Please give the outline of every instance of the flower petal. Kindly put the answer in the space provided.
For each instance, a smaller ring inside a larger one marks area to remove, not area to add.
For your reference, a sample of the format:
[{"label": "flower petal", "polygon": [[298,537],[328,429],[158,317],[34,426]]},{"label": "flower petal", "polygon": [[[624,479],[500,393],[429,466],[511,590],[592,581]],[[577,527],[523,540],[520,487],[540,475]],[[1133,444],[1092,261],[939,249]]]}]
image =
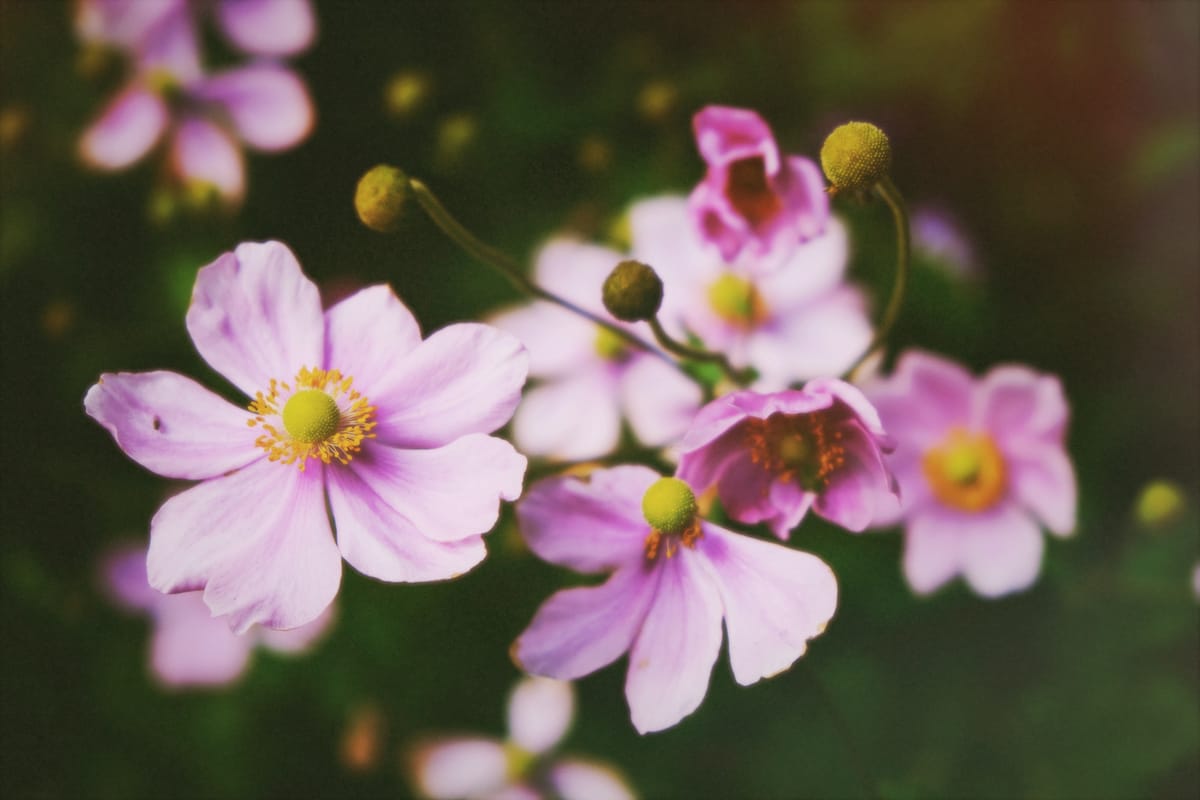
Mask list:
[{"label": "flower petal", "polygon": [[130,544],[111,551],[103,557],[100,567],[100,575],[105,592],[119,605],[132,610],[151,610],[164,596],[149,585],[146,572],[146,551],[144,546]]},{"label": "flower petal", "polygon": [[986,597],[997,597],[1026,589],[1033,584],[1039,574],[1044,547],[1044,539],[1037,525],[1029,515],[1010,504],[1004,504],[986,513],[974,515],[968,526],[964,526],[964,572],[967,580],[977,593]]},{"label": "flower petal", "polygon": [[515,414],[513,425],[513,439],[524,453],[556,460],[573,461],[601,457],[613,451],[618,445],[620,436],[620,420],[617,393],[619,384],[603,365],[588,365],[577,374],[544,383],[528,392]]},{"label": "flower petal", "polygon": [[894,507],[898,488],[884,462],[883,457],[871,436],[857,423],[840,424],[845,463],[831,475],[830,482],[819,495],[814,504],[816,513],[852,532],[861,532],[876,518]]},{"label": "flower petal", "polygon": [[732,669],[738,683],[748,685],[786,670],[806,651],[808,640],[822,633],[836,610],[838,591],[836,578],[828,565],[815,556],[779,545],[730,532],[707,524],[699,547],[706,556],[722,600]]},{"label": "flower petal", "polygon": [[313,621],[295,628],[284,630],[260,627],[256,629],[258,641],[266,648],[279,653],[296,654],[304,652],[314,645],[328,631],[336,617],[336,606],[331,604]]},{"label": "flower petal", "polygon": [[216,11],[221,29],[236,47],[250,54],[266,56],[291,56],[303,51],[312,44],[316,31],[316,22],[309,0],[218,0]]},{"label": "flower petal", "polygon": [[244,168],[241,152],[236,143],[223,129],[209,121],[191,116],[179,123],[175,128],[171,145],[170,162],[173,170],[181,181],[213,185],[225,200],[231,203],[240,202],[244,192]]},{"label": "flower petal", "polygon": [[130,458],[159,475],[182,479],[205,479],[242,467],[265,454],[254,446],[255,432],[247,427],[249,415],[188,378],[166,371],[145,373],[104,373],[83,399],[86,412],[110,432],[119,446]]},{"label": "flower petal", "polygon": [[658,583],[658,570],[646,571],[640,563],[618,570],[604,583],[598,586],[563,590],[552,595],[538,610],[530,624],[512,645],[511,654],[518,666],[529,673],[565,680],[573,680],[600,669],[618,658],[629,649],[642,624]]},{"label": "flower petal", "polygon": [[848,368],[870,345],[872,330],[861,291],[847,285],[797,310],[777,323],[753,332],[748,338],[748,359],[761,373],[765,385],[781,388],[791,383],[824,375],[836,375]]},{"label": "flower petal", "polygon": [[574,691],[571,683],[542,677],[527,677],[519,682],[510,696],[508,706],[508,727],[510,740],[529,753],[538,754],[548,751],[556,745],[565,735],[574,717],[575,703]]},{"label": "flower petal", "polygon": [[417,531],[436,541],[453,541],[488,532],[497,523],[500,499],[512,501],[520,496],[526,461],[507,441],[481,434],[469,434],[440,449],[412,450],[371,444],[352,461],[350,467],[385,503],[410,521]]},{"label": "flower petal", "polygon": [[451,542],[434,541],[421,533],[411,522],[390,506],[351,469],[332,469],[327,472],[329,501],[335,523],[338,547],[346,561],[361,573],[377,579],[392,582],[419,582],[445,580],[464,574],[483,560],[486,550],[481,536],[471,536]]},{"label": "flower petal", "polygon": [[607,248],[566,237],[558,237],[546,242],[535,257],[534,278],[544,288],[588,310],[607,318],[612,319],[603,306],[601,289],[605,280],[614,267],[625,258],[621,253]]},{"label": "flower petal", "polygon": [[786,316],[834,291],[841,285],[849,258],[849,242],[846,227],[839,219],[830,218],[822,234],[796,246],[787,261],[758,281],[757,288],[768,301],[772,311],[781,316]]},{"label": "flower petal", "polygon": [[918,350],[908,350],[900,357],[893,375],[887,379],[873,381],[863,390],[877,410],[888,433],[906,445],[922,451],[929,445],[938,441],[950,427],[967,425],[970,419],[974,386],[971,374],[955,362]]},{"label": "flower petal", "polygon": [[464,435],[489,433],[507,423],[517,406],[528,370],[528,356],[517,338],[490,326],[476,323],[463,323],[449,326],[436,332],[389,369],[372,379],[370,400],[378,409],[376,436],[380,442],[399,447],[436,447],[450,443]]},{"label": "flower petal", "polygon": [[703,400],[701,388],[670,364],[654,356],[642,355],[632,357],[632,361],[620,378],[621,403],[634,434],[641,443],[653,447],[668,445],[678,440],[688,428]]},{"label": "flower petal", "polygon": [[625,690],[635,728],[642,734],[671,727],[698,707],[706,694],[710,675],[722,642],[722,610],[721,597],[700,556],[687,548],[681,548],[674,557],[655,565],[659,578],[657,590],[631,650]]},{"label": "flower petal", "polygon": [[251,147],[263,151],[278,151],[294,147],[310,133],[314,122],[314,108],[304,83],[292,70],[272,64],[256,64],[219,73],[206,79],[193,90],[197,97],[223,107],[241,140]]},{"label": "flower petal", "polygon": [[977,397],[976,417],[979,423],[1001,441],[1016,439],[1038,439],[1048,442],[1062,442],[1069,411],[1060,380],[1054,376],[1040,374],[1024,366],[1009,365],[994,368],[982,379]]},{"label": "flower petal", "polygon": [[230,628],[242,633],[255,623],[276,628],[294,628],[312,621],[328,606],[337,593],[341,574],[341,559],[332,537],[325,506],[321,466],[310,462],[308,472],[263,459],[229,475],[208,480],[168,500],[153,517],[147,567],[151,585],[163,593],[205,589],[204,599],[214,616],[228,615]]},{"label": "flower petal", "polygon": [[543,560],[586,573],[610,570],[623,564],[640,563],[649,526],[640,513],[642,498],[651,485],[661,477],[653,470],[645,466],[625,465],[592,471],[586,479],[570,476],[545,478],[533,485],[517,507],[517,518],[522,535],[532,551]]},{"label": "flower petal", "polygon": [[156,93],[136,85],[121,92],[85,132],[80,141],[80,154],[89,165],[100,169],[115,170],[124,168],[141,159],[160,139],[167,125],[168,113],[165,105]]},{"label": "flower petal", "polygon": [[318,288],[305,276],[291,251],[280,242],[244,243],[199,271],[186,321],[192,340],[206,362],[249,396],[265,389],[270,378],[290,382],[301,367],[319,367],[324,354],[324,325]]},{"label": "flower petal", "polygon": [[965,545],[965,531],[970,522],[961,514],[938,508],[919,511],[910,518],[906,526],[903,562],[904,575],[913,591],[921,595],[929,594],[942,586],[962,570]]},{"label": "flower petal", "polygon": [[451,800],[489,796],[506,788],[508,765],[508,759],[504,746],[495,740],[478,737],[454,737],[426,743],[417,747],[412,754],[412,775],[420,794],[433,800]]},{"label": "flower petal", "polygon": [[249,662],[255,639],[253,634],[238,635],[231,631],[225,621],[211,616],[200,592],[188,592],[164,597],[157,616],[155,631],[151,643],[151,667],[154,674],[164,685],[171,687],[200,686],[217,686],[231,683],[243,674]]},{"label": "flower petal", "polygon": [[1068,536],[1074,531],[1076,523],[1077,491],[1074,471],[1071,462],[1060,445],[1026,443],[1021,444],[1019,452],[1008,454],[1009,472],[1013,493],[1017,501],[1034,513],[1055,535]]},{"label": "flower petal", "polygon": [[354,387],[375,401],[374,386],[386,382],[388,373],[395,368],[397,362],[420,345],[421,337],[418,323],[411,312],[387,285],[377,285],[363,289],[344,299],[325,311],[325,369],[338,369],[344,375],[354,377]]},{"label": "flower petal", "polygon": [[556,796],[564,800],[634,800],[635,796],[625,780],[616,770],[607,765],[577,758],[561,758],[550,769],[548,777]]},{"label": "flower petal", "polygon": [[488,323],[515,336],[528,349],[530,361],[529,374],[535,377],[552,377],[576,371],[583,362],[597,359],[595,344],[597,333],[596,326],[549,302],[536,301],[529,304],[509,309],[488,319]]}]

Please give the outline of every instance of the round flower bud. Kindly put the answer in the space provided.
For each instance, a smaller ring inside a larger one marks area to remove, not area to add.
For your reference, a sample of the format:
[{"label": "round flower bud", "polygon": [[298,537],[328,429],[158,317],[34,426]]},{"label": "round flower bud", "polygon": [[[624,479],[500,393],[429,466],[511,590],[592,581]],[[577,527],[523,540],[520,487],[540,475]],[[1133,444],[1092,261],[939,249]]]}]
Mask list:
[{"label": "round flower bud", "polygon": [[1135,518],[1145,529],[1153,531],[1168,527],[1179,520],[1186,510],[1187,503],[1183,488],[1171,481],[1161,479],[1152,481],[1142,488],[1135,503]]},{"label": "round flower bud", "polygon": [[685,481],[673,477],[664,477],[657,480],[643,495],[642,508],[644,517],[653,529],[662,533],[675,535],[683,533],[691,527],[695,519],[698,509],[696,498],[692,490]]},{"label": "round flower bud", "polygon": [[633,322],[651,319],[659,310],[663,297],[663,284],[656,272],[649,265],[633,260],[619,262],[603,283],[603,302],[606,309],[619,320]]},{"label": "round flower bud", "polygon": [[410,193],[408,177],[401,169],[388,165],[377,165],[364,174],[358,183],[355,194],[355,208],[360,219],[368,228],[383,233],[390,233],[398,230]]},{"label": "round flower bud", "polygon": [[891,164],[891,150],[888,138],[880,128],[868,122],[849,122],[838,127],[826,138],[820,153],[820,159],[826,176],[832,185],[834,191],[849,191],[867,189],[888,175]]}]

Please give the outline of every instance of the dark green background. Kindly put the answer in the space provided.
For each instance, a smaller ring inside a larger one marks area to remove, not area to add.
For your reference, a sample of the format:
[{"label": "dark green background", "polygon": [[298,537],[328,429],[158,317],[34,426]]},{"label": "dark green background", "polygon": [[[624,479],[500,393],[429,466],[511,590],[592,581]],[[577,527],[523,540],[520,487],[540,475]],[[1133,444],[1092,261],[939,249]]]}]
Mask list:
[{"label": "dark green background", "polygon": [[[888,797],[1194,797],[1199,783],[1197,604],[1188,586],[1197,555],[1197,438],[1198,5],[1193,2],[866,3],[362,2],[319,0],[320,41],[295,64],[308,79],[320,117],[313,136],[288,154],[250,157],[247,203],[237,216],[152,222],[147,210],[157,171],[149,162],[121,175],[92,175],[78,166],[74,143],[115,85],[80,75],[67,4],[3,0],[0,4],[0,107],[24,116],[24,132],[3,143],[1,182],[3,638],[1,786],[6,797],[405,796],[398,752],[415,735],[444,729],[502,733],[503,697],[516,676],[506,648],[548,594],[574,578],[521,552],[507,520],[492,537],[488,561],[461,580],[430,586],[384,586],[345,570],[339,626],[311,658],[291,661],[260,654],[249,677],[230,691],[165,694],[146,678],[147,621],[115,612],[96,590],[95,559],[112,541],[141,537],[169,485],[128,461],[81,409],[82,394],[101,371],[172,368],[227,391],[189,345],[182,319],[196,269],[242,240],[282,239],[326,288],[389,280],[429,330],[516,299],[509,286],[465,258],[417,213],[398,236],[380,237],[358,224],[350,202],[358,175],[385,160],[426,179],[477,234],[525,260],[542,238],[565,225],[598,236],[635,196],[690,189],[703,172],[691,140],[690,113],[710,102],[756,107],[770,120],[785,150],[814,155],[830,127],[851,117],[875,120],[892,135],[896,182],[914,204],[940,204],[957,214],[973,237],[985,275],[966,284],[922,261],[895,344],[921,344],[982,368],[1009,359],[1062,375],[1075,413],[1069,442],[1081,485],[1079,536],[1049,542],[1042,579],[1028,594],[988,603],[956,585],[925,601],[911,597],[899,573],[899,535],[850,536],[809,520],[792,541],[832,563],[843,587],[838,617],[793,670],[749,689],[735,686],[722,654],[703,707],[671,731],[641,738],[632,730],[622,692],[623,662],[579,683],[581,713],[567,748],[617,762],[645,797],[834,797],[874,793]],[[883,208],[838,205],[855,229],[854,276],[877,291],[888,286],[892,245]],[[337,753],[352,711],[373,705],[387,720],[379,763],[361,772],[344,767]],[[1139,487],[1160,476],[1185,486],[1190,508],[1172,523],[1147,531],[1131,515]],[[387,78],[403,69],[425,71],[433,87],[424,106],[403,120],[386,114],[381,98]],[[465,148],[438,145],[443,120],[466,113],[477,131]],[[580,168],[579,148],[588,136],[608,142],[612,164],[599,171]],[[637,98],[652,82],[672,87],[676,100],[665,113],[645,114]]]}]

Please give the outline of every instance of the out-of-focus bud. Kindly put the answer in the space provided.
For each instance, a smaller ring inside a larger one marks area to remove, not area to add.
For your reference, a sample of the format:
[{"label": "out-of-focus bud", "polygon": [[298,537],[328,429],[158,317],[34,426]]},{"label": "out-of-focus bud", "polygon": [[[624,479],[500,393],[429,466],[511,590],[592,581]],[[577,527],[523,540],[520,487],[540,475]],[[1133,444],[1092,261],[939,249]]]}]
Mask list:
[{"label": "out-of-focus bud", "polygon": [[1182,488],[1175,482],[1163,479],[1157,479],[1146,484],[1141,490],[1135,503],[1135,517],[1140,526],[1152,531],[1160,530],[1176,522],[1186,510],[1186,499]]},{"label": "out-of-focus bud", "polygon": [[605,171],[611,166],[613,158],[612,148],[608,141],[599,135],[589,135],[581,141],[577,156],[580,167],[585,171],[591,173],[599,173]]},{"label": "out-of-focus bud", "polygon": [[30,127],[31,117],[29,109],[22,105],[10,105],[0,110],[0,152],[8,153],[16,148],[24,139]]},{"label": "out-of-focus bud", "polygon": [[387,83],[384,90],[384,105],[387,113],[395,119],[402,120],[411,117],[425,105],[431,92],[432,82],[426,74],[413,70],[405,70],[395,74]]},{"label": "out-of-focus bud", "polygon": [[657,314],[663,300],[663,284],[656,272],[649,265],[633,260],[619,262],[603,283],[603,302],[606,309],[617,319],[628,322],[649,320]]},{"label": "out-of-focus bud", "polygon": [[855,191],[868,189],[889,175],[891,163],[891,147],[887,136],[880,128],[870,123],[856,121],[840,125],[826,138],[819,155],[825,175],[832,185],[834,192]]},{"label": "out-of-focus bud", "polygon": [[349,718],[341,740],[340,751],[342,764],[349,770],[355,772],[365,772],[374,768],[378,763],[382,751],[385,723],[383,715],[375,704],[369,703],[355,710]]},{"label": "out-of-focus bud", "polygon": [[675,86],[667,80],[659,79],[647,83],[639,92],[637,98],[637,110],[641,117],[649,122],[658,123],[663,121],[670,116],[677,106],[679,98],[679,93]]},{"label": "out-of-focus bud", "polygon": [[469,113],[463,112],[447,116],[442,120],[437,132],[436,159],[438,167],[443,170],[452,170],[460,164],[467,154],[478,135],[478,123],[475,117]]},{"label": "out-of-focus bud", "polygon": [[364,174],[357,184],[355,195],[355,209],[361,221],[372,230],[383,233],[391,233],[398,229],[404,214],[410,191],[408,176],[401,170],[393,166],[380,164],[374,167]]}]

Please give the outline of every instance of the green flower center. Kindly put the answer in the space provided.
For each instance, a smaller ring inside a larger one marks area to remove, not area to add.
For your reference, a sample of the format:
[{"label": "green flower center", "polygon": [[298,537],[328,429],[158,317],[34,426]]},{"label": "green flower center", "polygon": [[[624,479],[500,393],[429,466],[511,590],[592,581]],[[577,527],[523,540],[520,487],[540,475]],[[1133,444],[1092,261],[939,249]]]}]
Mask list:
[{"label": "green flower center", "polygon": [[628,354],[628,346],[625,340],[607,328],[598,327],[594,345],[596,353],[602,358],[608,361],[617,362],[622,361]]},{"label": "green flower center", "polygon": [[315,443],[324,441],[334,435],[338,429],[341,415],[340,410],[333,398],[323,391],[316,389],[305,389],[297,392],[287,400],[282,412],[282,417],[285,429],[295,440],[305,443]]},{"label": "green flower center", "polygon": [[765,308],[760,295],[750,281],[733,273],[726,273],[709,285],[707,295],[710,306],[721,319],[736,324],[749,327],[762,320],[765,315]]},{"label": "green flower center", "polygon": [[680,534],[692,526],[698,509],[696,498],[688,484],[678,478],[664,477],[656,481],[645,493],[642,503],[642,508],[645,519],[655,530],[662,533],[675,535]]}]

